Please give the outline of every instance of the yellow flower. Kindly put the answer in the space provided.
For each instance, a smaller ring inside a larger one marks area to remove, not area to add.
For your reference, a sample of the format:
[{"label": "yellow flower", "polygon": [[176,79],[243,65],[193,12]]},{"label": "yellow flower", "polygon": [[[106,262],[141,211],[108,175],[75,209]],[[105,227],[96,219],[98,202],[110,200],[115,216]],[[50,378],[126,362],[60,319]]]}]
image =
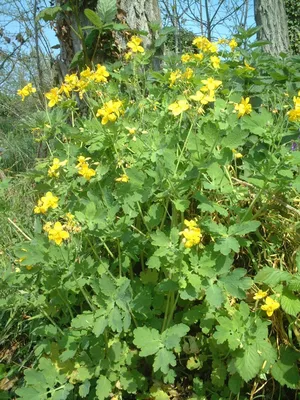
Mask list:
[{"label": "yellow flower", "polygon": [[53,227],[54,228],[50,228],[48,232],[48,239],[54,241],[57,245],[61,245],[63,241],[68,239],[70,235],[69,234],[67,231],[65,231],[61,223],[60,222],[56,222]]},{"label": "yellow flower", "polygon": [[300,97],[298,97],[294,96],[293,99],[294,104],[294,108],[297,110],[300,109]]},{"label": "yellow flower", "polygon": [[186,63],[190,61],[191,61],[192,57],[190,54],[183,54],[181,57],[181,61],[184,63]]},{"label": "yellow flower", "polygon": [[194,73],[192,69],[191,68],[187,68],[183,74],[182,73],[182,78],[187,79],[187,80],[191,79]]},{"label": "yellow flower", "polygon": [[87,180],[89,181],[90,179],[96,175],[96,171],[89,167],[85,165],[78,169],[78,174],[82,176]]},{"label": "yellow flower", "polygon": [[300,109],[294,109],[290,110],[287,114],[289,118],[289,121],[294,122],[300,121]]},{"label": "yellow flower", "polygon": [[109,122],[113,122],[117,120],[117,119],[123,112],[121,109],[122,103],[120,100],[114,101],[110,100],[110,101],[104,104],[102,108],[97,111],[96,115],[97,117],[102,116],[101,124],[104,125],[108,123]]},{"label": "yellow flower", "polygon": [[136,36],[132,36],[130,41],[127,43],[127,47],[129,47],[133,53],[138,53],[138,52],[142,53],[144,52],[144,48],[141,46],[139,45],[142,43],[142,39]]},{"label": "yellow flower", "polygon": [[45,214],[48,210],[50,208],[54,209],[58,207],[58,197],[54,196],[51,192],[47,192],[45,196],[41,197],[42,198],[38,200],[38,204],[34,209],[34,213],[38,214],[40,213]]},{"label": "yellow flower", "polygon": [[238,45],[238,44],[234,38],[230,40],[228,44],[230,46],[231,50],[232,51],[236,50],[235,49]]},{"label": "yellow flower", "polygon": [[239,118],[245,115],[246,114],[250,114],[252,111],[252,107],[250,103],[249,104],[250,99],[248,96],[246,99],[242,98],[241,101],[241,103],[235,104],[235,111],[239,112],[238,113],[238,116]]},{"label": "yellow flower", "polygon": [[169,78],[170,83],[170,87],[171,87],[175,84],[176,80],[180,79],[182,75],[180,71],[178,70],[174,71],[172,71]]},{"label": "yellow flower", "polygon": [[201,62],[204,58],[204,54],[202,53],[198,53],[200,54],[194,54],[193,57],[195,60]]},{"label": "yellow flower", "polygon": [[43,225],[43,229],[45,232],[49,232],[49,231],[52,227],[53,223],[49,222],[46,222],[44,226]]},{"label": "yellow flower", "polygon": [[50,100],[48,104],[49,107],[53,107],[54,106],[59,102],[61,98],[59,94],[59,88],[55,87],[56,88],[53,88],[48,92],[45,94],[45,97],[49,100]]},{"label": "yellow flower", "polygon": [[182,241],[183,241],[184,245],[186,248],[190,248],[200,243],[201,238],[202,236],[201,231],[197,224],[195,220],[187,221],[189,220],[184,220],[184,223],[187,228],[186,228],[179,234],[184,237]]},{"label": "yellow flower", "polygon": [[67,74],[64,78],[64,82],[68,85],[74,89],[76,87],[78,80],[78,78],[76,74],[70,74],[72,75]]},{"label": "yellow flower", "polygon": [[83,156],[79,156],[78,159],[78,163],[76,166],[76,167],[78,170],[78,174],[82,176],[87,180],[89,181],[92,177],[96,175],[96,171],[91,168],[89,168],[89,165],[87,161],[90,158],[86,158]]},{"label": "yellow flower", "polygon": [[244,157],[242,156],[244,155],[239,152],[236,151],[238,150],[232,149],[232,151],[234,155],[235,158],[238,159]]},{"label": "yellow flower", "polygon": [[192,43],[199,49],[205,52],[210,52],[212,53],[217,52],[218,49],[216,44],[212,43],[205,37],[198,37],[194,39]]},{"label": "yellow flower", "polygon": [[68,161],[66,160],[65,160],[61,162],[58,158],[54,158],[53,161],[52,165],[49,167],[48,172],[48,176],[51,177],[59,177],[59,171],[58,171],[61,166],[65,166],[66,165]]},{"label": "yellow flower", "polygon": [[196,95],[189,96],[191,97],[189,98],[195,101],[199,102],[204,105],[209,103],[210,102],[214,102],[215,100],[214,93],[212,90],[209,94],[205,94],[200,91],[198,91],[197,90]]},{"label": "yellow flower", "polygon": [[245,69],[247,69],[249,71],[254,71],[255,69],[255,68],[250,66],[246,61],[244,61]]},{"label": "yellow flower", "polygon": [[63,83],[59,89],[58,94],[63,94],[63,93],[68,97],[70,97],[70,92],[72,91],[72,87],[69,85],[65,83]]},{"label": "yellow flower", "polygon": [[129,181],[129,177],[125,174],[122,174],[120,177],[115,179],[116,182],[120,182],[127,183]]},{"label": "yellow flower", "polygon": [[280,307],[280,303],[274,300],[270,297],[267,297],[265,300],[265,305],[262,305],[261,308],[262,310],[266,311],[266,312],[269,317],[273,315],[274,311]]},{"label": "yellow flower", "polygon": [[[201,81],[209,91],[213,91],[219,87],[222,83],[223,82],[219,80],[215,80],[211,77],[210,77],[205,80],[201,80]],[[200,89],[203,90],[203,88]]]},{"label": "yellow flower", "polygon": [[182,113],[190,108],[190,107],[189,103],[185,100],[179,100],[169,105],[168,110],[172,111],[173,115],[176,116],[180,115]]},{"label": "yellow flower", "polygon": [[136,128],[132,128],[126,127],[126,128],[129,132],[129,133],[134,135],[135,134],[137,129]]},{"label": "yellow flower", "polygon": [[101,66],[100,64],[97,64],[97,69],[93,74],[92,76],[94,81],[98,83],[106,83],[107,81],[107,77],[109,77],[109,73],[107,71],[105,66]]},{"label": "yellow flower", "polygon": [[85,79],[89,79],[93,74],[93,71],[91,71],[90,67],[87,67],[86,69],[80,72],[80,77]]},{"label": "yellow flower", "polygon": [[33,87],[31,82],[24,87],[23,88],[18,90],[17,93],[18,95],[22,97],[22,101],[24,101],[25,97],[26,97],[36,92],[36,88]]},{"label": "yellow flower", "polygon": [[125,53],[124,57],[126,61],[129,61],[133,54],[130,50],[129,52]]},{"label": "yellow flower", "polygon": [[220,68],[220,61],[221,61],[219,57],[215,56],[212,56],[211,55],[210,60],[212,64],[213,68],[218,69]]},{"label": "yellow flower", "polygon": [[77,80],[79,81],[77,82],[75,92],[76,90],[79,94],[80,99],[84,98],[83,97],[83,93],[84,94],[86,90],[85,90],[88,85],[89,82],[83,79],[79,79],[81,80]]},{"label": "yellow flower", "polygon": [[264,298],[268,295],[268,291],[265,291],[265,292],[261,290],[259,290],[253,297],[254,300],[260,300]]}]

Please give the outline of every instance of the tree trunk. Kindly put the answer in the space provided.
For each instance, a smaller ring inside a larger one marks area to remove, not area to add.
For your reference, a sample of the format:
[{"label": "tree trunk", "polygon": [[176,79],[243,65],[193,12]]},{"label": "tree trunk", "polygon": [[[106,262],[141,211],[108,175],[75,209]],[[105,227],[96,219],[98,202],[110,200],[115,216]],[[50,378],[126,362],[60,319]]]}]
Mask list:
[{"label": "tree trunk", "polygon": [[[56,21],[56,31],[60,44],[60,56],[58,64],[59,74],[63,77],[68,71],[69,65],[76,53],[82,50],[83,43],[74,32],[79,30],[80,26],[91,25],[84,15],[84,9],[88,8],[96,11],[97,5],[101,0],[91,0],[87,1],[83,1],[78,10],[76,18],[76,13],[70,12],[64,13],[60,13]],[[151,22],[157,22],[161,23],[160,10],[158,4],[158,0],[112,0],[117,2],[117,22],[125,22],[130,28],[148,32],[148,36],[143,37],[143,46],[147,47],[152,43],[151,30],[149,26]],[[122,48],[126,48],[126,39],[121,35],[117,35],[118,39],[118,45]],[[66,4],[68,0],[56,0],[56,4],[62,6]]]},{"label": "tree trunk", "polygon": [[150,33],[151,31],[149,24],[155,22],[161,23],[160,8],[159,10],[158,0],[117,0],[117,8],[123,12],[125,17],[125,21],[131,29],[136,29],[145,31],[149,33],[147,37],[143,38],[143,43],[146,48],[151,44],[153,38],[152,38]]},{"label": "tree trunk", "polygon": [[264,46],[265,51],[273,55],[277,55],[281,52],[287,53],[289,50],[289,42],[287,18],[283,0],[255,0],[254,3],[256,24],[262,26],[261,30],[258,33],[258,40],[267,40],[271,42],[270,44]]}]

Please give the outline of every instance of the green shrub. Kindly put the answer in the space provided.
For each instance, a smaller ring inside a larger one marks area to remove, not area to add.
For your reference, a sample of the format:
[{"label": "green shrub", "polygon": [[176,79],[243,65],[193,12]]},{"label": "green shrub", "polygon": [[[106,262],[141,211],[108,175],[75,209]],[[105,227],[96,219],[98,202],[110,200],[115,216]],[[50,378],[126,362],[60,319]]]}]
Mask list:
[{"label": "green shrub", "polygon": [[[299,297],[300,280],[299,233],[299,127],[300,113],[298,92],[300,85],[295,74],[300,62],[300,57],[275,59],[254,48],[261,43],[251,43],[252,51],[239,47],[253,32],[241,32],[231,44],[233,52],[223,44],[219,49],[202,37],[194,41],[197,52],[177,59],[175,70],[170,70],[166,60],[161,71],[155,73],[148,68],[152,53],[144,52],[139,37],[130,40],[131,60],[106,67],[87,68],[79,75],[68,75],[61,88],[53,88],[46,96],[49,102],[49,122],[43,132],[45,140],[51,140],[55,149],[49,158],[36,166],[35,177],[38,193],[34,211],[36,218],[31,234],[16,249],[17,262],[7,280],[9,287],[21,291],[23,304],[27,304],[28,325],[34,323],[29,339],[35,343],[33,366],[25,370],[25,384],[15,392],[22,399],[69,399],[73,398],[104,399],[184,399],[245,399],[263,392],[266,398],[272,398],[275,384],[280,384],[283,398],[291,398],[291,391],[299,388]],[[12,306],[16,295],[11,292],[1,304],[5,309]],[[65,118],[56,118],[61,109]]]}]

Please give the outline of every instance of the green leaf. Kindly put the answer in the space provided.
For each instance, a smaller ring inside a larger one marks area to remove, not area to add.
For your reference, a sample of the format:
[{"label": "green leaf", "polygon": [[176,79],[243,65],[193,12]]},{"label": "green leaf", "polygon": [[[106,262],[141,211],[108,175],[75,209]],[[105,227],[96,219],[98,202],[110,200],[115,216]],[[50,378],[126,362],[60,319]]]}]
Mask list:
[{"label": "green leaf", "polygon": [[216,239],[217,240],[214,246],[214,251],[218,251],[222,254],[224,255],[228,255],[230,254],[232,250],[237,253],[239,252],[240,246],[237,240],[233,237],[228,236],[230,237]]},{"label": "green leaf", "polygon": [[238,374],[231,375],[228,381],[228,386],[230,390],[233,394],[238,395],[244,383],[242,379]]},{"label": "green leaf", "polygon": [[141,349],[140,356],[145,357],[156,353],[163,345],[161,341],[161,337],[158,331],[158,330],[152,328],[144,327],[139,327],[134,330],[134,338],[133,342],[137,347]]},{"label": "green leaf", "polygon": [[151,258],[150,256],[147,262],[148,267],[151,269],[153,269],[159,271],[161,266],[161,262],[159,257],[155,256],[151,256]]},{"label": "green leaf", "polygon": [[170,243],[170,239],[164,232],[157,230],[156,232],[150,235],[152,239],[152,243],[154,246],[163,247],[169,247]]},{"label": "green leaf", "polygon": [[96,393],[97,397],[98,400],[103,400],[108,398],[112,389],[112,385],[110,381],[103,375],[100,375],[99,379],[97,381]]},{"label": "green leaf", "polygon": [[240,127],[236,127],[235,129],[229,131],[229,133],[222,139],[221,144],[222,146],[227,147],[231,149],[235,149],[240,146],[244,144],[248,134],[247,132],[241,131]]},{"label": "green leaf", "polygon": [[254,48],[261,47],[266,45],[271,44],[271,42],[267,40],[259,40],[261,41],[256,41],[250,44],[249,43],[249,48]]},{"label": "green leaf", "polygon": [[71,326],[76,329],[88,329],[92,327],[93,325],[93,323],[94,317],[92,313],[87,311],[82,314],[77,315],[75,318],[74,317],[71,323]]},{"label": "green leaf", "polygon": [[81,398],[86,398],[89,393],[90,389],[90,383],[87,379],[84,383],[79,386],[79,394]]},{"label": "green leaf", "polygon": [[179,348],[180,344],[181,338],[185,336],[190,329],[187,325],[180,323],[182,324],[179,324],[175,325],[163,332],[162,337],[163,344],[164,344],[166,348],[170,350],[175,348]]},{"label": "green leaf", "polygon": [[112,28],[113,30],[117,31],[128,30],[130,29],[128,25],[124,24],[117,23],[113,23]]},{"label": "green leaf", "polygon": [[235,361],[235,365],[240,376],[247,382],[257,376],[261,368],[264,361],[262,357],[258,352],[256,344],[247,346],[244,350],[240,350],[240,355],[238,355]]},{"label": "green leaf", "polygon": [[211,375],[211,380],[213,385],[217,387],[223,387],[225,380],[227,376],[227,369],[225,365],[219,360],[214,360],[213,363],[213,369]]},{"label": "green leaf", "polygon": [[255,134],[259,136],[262,136],[266,131],[267,124],[272,124],[273,119],[271,113],[264,109],[262,109],[261,113],[252,113],[251,116],[246,115],[242,117],[241,124],[242,129],[244,129],[248,130],[253,134]]},{"label": "green leaf", "polygon": [[176,358],[172,351],[170,351],[164,348],[161,348],[157,353],[154,360],[153,367],[154,372],[161,370],[166,375],[169,371],[169,365],[174,366],[176,366]]},{"label": "green leaf", "polygon": [[112,330],[116,332],[121,333],[123,328],[122,316],[120,310],[116,307],[114,307],[112,311],[109,314],[108,319],[108,323]]},{"label": "green leaf", "polygon": [[283,291],[280,301],[281,307],[286,313],[295,317],[297,317],[300,312],[300,301],[299,296],[297,296],[290,291],[286,288],[284,288]]},{"label": "green leaf", "polygon": [[59,12],[63,10],[62,9],[60,6],[55,6],[53,7],[48,7],[43,10],[37,15],[36,19],[38,22],[41,18],[42,19],[46,22],[54,20]]},{"label": "green leaf", "polygon": [[107,326],[108,323],[107,318],[106,316],[100,316],[100,317],[96,319],[95,324],[94,322],[93,332],[97,338],[98,337],[104,332],[104,331]]},{"label": "green leaf", "polygon": [[[85,9],[84,12],[85,15],[91,23],[95,25],[98,29],[102,29],[103,25],[103,23],[101,19],[97,13],[90,9]],[[101,0],[100,1],[101,3]]]},{"label": "green leaf", "polygon": [[72,59],[70,64],[69,67],[70,69],[74,68],[78,66],[82,63],[84,58],[83,51],[81,50],[77,52],[76,52]]},{"label": "green leaf", "polygon": [[206,291],[206,300],[209,305],[210,306],[214,308],[219,308],[224,303],[225,299],[222,289],[216,284],[211,285]]},{"label": "green leaf", "polygon": [[183,212],[188,209],[189,205],[190,205],[190,201],[189,200],[179,199],[178,200],[174,200],[174,203],[176,210]]},{"label": "green leaf", "polygon": [[234,235],[243,236],[251,232],[255,232],[260,225],[261,225],[259,221],[247,221],[245,222],[244,222],[232,225],[229,227],[228,232],[229,235]]},{"label": "green leaf", "polygon": [[23,387],[25,388],[20,388],[16,390],[16,394],[18,395],[21,400],[45,400],[45,397],[43,393],[41,393],[34,388],[30,387]]},{"label": "green leaf", "polygon": [[282,386],[285,385],[289,388],[294,389],[298,388],[300,384],[300,378],[299,371],[296,360],[299,359],[299,354],[296,353],[292,348],[288,347],[285,348],[281,345],[280,352],[280,359],[272,366],[271,373],[272,375]]},{"label": "green leaf", "polygon": [[105,24],[113,22],[116,16],[117,12],[116,0],[99,0],[97,4],[97,11],[101,19]]},{"label": "green leaf", "polygon": [[271,287],[275,286],[279,283],[286,281],[288,282],[292,279],[292,275],[285,271],[282,271],[274,268],[268,267],[264,267],[263,269],[259,271],[254,280],[255,280],[256,283],[260,283],[265,284]]},{"label": "green leaf", "polygon": [[241,268],[237,268],[227,275],[221,277],[220,280],[224,285],[225,290],[232,296],[237,298],[242,299],[246,298],[246,292],[252,285],[252,279],[248,277],[243,277],[246,275],[247,271]]}]

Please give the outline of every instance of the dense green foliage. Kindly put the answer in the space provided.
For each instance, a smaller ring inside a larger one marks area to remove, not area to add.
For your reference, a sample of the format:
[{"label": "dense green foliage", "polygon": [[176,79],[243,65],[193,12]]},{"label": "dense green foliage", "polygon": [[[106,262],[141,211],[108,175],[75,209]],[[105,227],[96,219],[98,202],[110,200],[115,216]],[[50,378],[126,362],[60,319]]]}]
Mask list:
[{"label": "dense green foliage", "polygon": [[294,54],[300,54],[300,12],[299,1],[297,0],[285,0],[285,7],[288,19],[288,28],[289,32],[290,44],[292,50]]},{"label": "dense green foliage", "polygon": [[[21,343],[27,351],[17,353],[23,364],[17,369],[14,361],[1,366],[1,372],[12,380],[20,376],[15,393],[23,400],[64,399],[214,399],[249,399],[264,395],[266,399],[276,398],[276,388],[280,387],[280,399],[292,399],[299,388],[299,340],[300,284],[299,227],[300,155],[298,103],[300,57],[274,58],[259,52],[260,43],[246,44],[254,31],[240,31],[230,48],[220,45],[219,50],[203,39],[196,41],[193,53],[163,59],[163,69],[158,72],[150,69],[152,51],[143,51],[139,38],[132,38],[128,47],[132,52],[124,61],[91,70],[87,68],[78,75],[67,76],[61,88],[54,88],[46,94],[50,109],[32,116],[32,127],[37,139],[46,142],[51,150],[48,158],[39,161],[31,175],[36,188],[35,216],[28,231],[22,227],[20,215],[16,214],[14,224],[20,238],[14,254],[6,254],[9,260],[2,268],[0,305],[7,339],[17,312],[23,319],[15,328],[15,343]],[[1,198],[6,199],[11,186],[5,179],[1,184]]]}]

